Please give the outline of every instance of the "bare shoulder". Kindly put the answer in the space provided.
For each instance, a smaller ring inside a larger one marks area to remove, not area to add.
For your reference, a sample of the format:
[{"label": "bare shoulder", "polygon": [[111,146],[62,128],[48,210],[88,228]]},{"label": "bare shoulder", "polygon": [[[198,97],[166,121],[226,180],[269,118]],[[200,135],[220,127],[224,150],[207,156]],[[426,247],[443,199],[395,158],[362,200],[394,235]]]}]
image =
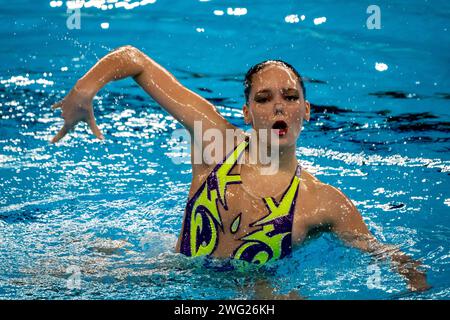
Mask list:
[{"label": "bare shoulder", "polygon": [[295,219],[298,221],[302,221],[308,224],[315,224],[321,221],[320,217],[322,214],[322,203],[324,194],[326,194],[326,190],[328,185],[319,179],[314,175],[306,170],[303,167],[300,180],[299,203],[301,204],[299,210],[296,210],[296,215],[300,215],[299,219]]},{"label": "bare shoulder", "polygon": [[307,197],[312,197],[317,199],[323,191],[324,187],[328,185],[326,184],[320,180],[315,176],[306,170],[307,169],[302,168],[301,179],[301,185],[302,191],[303,193],[307,193]]},{"label": "bare shoulder", "polygon": [[345,221],[349,225],[360,224],[361,216],[357,208],[350,198],[339,188],[320,181],[318,179],[314,183],[315,188],[314,195],[316,202],[315,210],[316,214],[315,220],[321,223],[326,223],[332,225],[342,224]]},{"label": "bare shoulder", "polygon": [[295,243],[301,243],[308,233],[308,231],[317,228],[330,228],[330,230],[339,230],[347,228],[355,228],[355,226],[364,231],[360,223],[361,217],[353,203],[340,189],[329,184],[325,183],[306,170],[302,170],[301,181],[301,189],[299,195],[299,207],[296,211],[294,218],[294,222],[292,234]]},{"label": "bare shoulder", "polygon": [[301,180],[304,185],[304,188],[308,189],[314,196],[323,201],[331,200],[336,201],[336,200],[341,201],[345,200],[346,197],[340,189],[329,184],[325,183],[312,174],[303,168],[302,170]]},{"label": "bare shoulder", "polygon": [[336,218],[342,210],[342,208],[350,208],[354,207],[351,201],[340,189],[322,181],[308,171],[303,169],[301,177],[301,189],[299,195],[302,208],[298,214],[302,215],[302,219],[311,222],[311,224],[321,224],[330,222]]}]

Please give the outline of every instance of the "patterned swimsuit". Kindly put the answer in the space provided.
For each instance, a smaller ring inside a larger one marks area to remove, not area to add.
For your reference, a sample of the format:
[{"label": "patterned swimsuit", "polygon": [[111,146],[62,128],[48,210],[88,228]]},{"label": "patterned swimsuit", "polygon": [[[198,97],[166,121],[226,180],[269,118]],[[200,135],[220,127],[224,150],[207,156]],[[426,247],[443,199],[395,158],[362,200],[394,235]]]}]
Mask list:
[{"label": "patterned swimsuit", "polygon": [[[248,139],[238,145],[222,162],[216,166],[198,190],[188,202],[186,208],[186,212],[180,248],[180,252],[188,256],[208,256],[213,254],[219,242],[220,234],[224,232],[223,224],[219,210],[219,206],[223,207],[225,215],[229,210],[226,199],[226,190],[228,184],[242,184],[241,175],[230,173],[248,146]],[[257,231],[252,231],[239,239],[243,242],[234,251],[230,258],[245,261],[262,265],[268,262],[280,259],[290,254],[292,249],[292,241],[291,236],[295,206],[300,184],[301,165],[297,165],[296,173],[278,203],[273,197],[262,198],[268,214],[251,224],[250,227],[258,227]],[[234,233],[239,229],[241,214],[236,217],[231,225],[230,231]]]}]

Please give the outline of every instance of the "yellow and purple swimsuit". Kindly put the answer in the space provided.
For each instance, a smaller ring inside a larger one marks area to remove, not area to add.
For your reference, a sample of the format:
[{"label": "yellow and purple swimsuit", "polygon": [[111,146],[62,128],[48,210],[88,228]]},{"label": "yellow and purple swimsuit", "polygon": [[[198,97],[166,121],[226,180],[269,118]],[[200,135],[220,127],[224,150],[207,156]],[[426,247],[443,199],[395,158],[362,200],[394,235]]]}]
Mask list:
[{"label": "yellow and purple swimsuit", "polygon": [[[219,206],[223,207],[225,214],[229,210],[226,199],[227,184],[242,184],[240,174],[231,174],[232,170],[249,144],[248,139],[239,144],[225,159],[214,168],[200,188],[187,203],[185,219],[180,248],[180,252],[188,256],[208,256],[213,254],[218,244],[221,232],[225,232],[219,210]],[[283,258],[292,252],[292,242],[291,235],[296,201],[300,185],[301,166],[298,164],[296,172],[287,189],[278,203],[273,197],[262,198],[267,210],[267,215],[251,224],[252,227],[260,227],[255,231],[251,232],[240,238],[242,244],[235,250],[230,258],[245,261],[262,265],[268,262]],[[231,225],[231,232],[235,233],[239,227],[241,215],[238,215]]]}]

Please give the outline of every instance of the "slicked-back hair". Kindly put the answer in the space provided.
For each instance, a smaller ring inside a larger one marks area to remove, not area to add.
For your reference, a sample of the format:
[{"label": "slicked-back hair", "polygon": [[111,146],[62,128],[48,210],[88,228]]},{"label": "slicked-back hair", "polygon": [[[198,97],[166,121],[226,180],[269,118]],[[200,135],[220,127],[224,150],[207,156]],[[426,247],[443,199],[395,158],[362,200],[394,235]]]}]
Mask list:
[{"label": "slicked-back hair", "polygon": [[253,76],[267,66],[273,63],[277,63],[291,70],[298,78],[299,83],[303,93],[303,98],[306,99],[306,92],[302,77],[296,69],[290,64],[282,60],[266,60],[251,67],[247,72],[245,76],[244,83],[244,92],[247,106],[248,105],[249,97],[252,86],[252,81]]}]

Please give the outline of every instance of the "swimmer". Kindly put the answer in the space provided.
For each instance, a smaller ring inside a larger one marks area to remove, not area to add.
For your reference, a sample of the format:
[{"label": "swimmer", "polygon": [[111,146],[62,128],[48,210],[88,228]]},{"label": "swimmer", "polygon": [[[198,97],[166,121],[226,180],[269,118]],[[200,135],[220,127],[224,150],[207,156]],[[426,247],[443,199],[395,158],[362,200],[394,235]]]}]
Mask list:
[{"label": "swimmer", "polygon": [[[394,247],[381,243],[371,234],[354,204],[342,191],[321,181],[300,166],[296,156],[296,146],[304,121],[310,121],[310,104],[307,99],[302,76],[288,63],[278,60],[270,60],[257,64],[248,71],[245,78],[245,103],[243,107],[244,120],[257,132],[250,137],[226,120],[209,101],[183,86],[174,76],[152,59],[133,46],[123,46],[111,52],[101,59],[77,82],[64,99],[54,104],[52,109],[61,108],[64,125],[51,141],[55,144],[80,122],[86,122],[97,139],[105,139],[95,120],[92,101],[97,92],[108,83],[115,80],[131,77],[164,109],[185,127],[191,134],[191,146],[192,180],[180,235],[175,250],[188,256],[208,256],[261,265],[290,255],[293,249],[309,239],[314,231],[320,230],[334,233],[348,245],[369,253],[377,259],[389,259],[394,270],[406,278],[410,291],[421,291],[429,289],[425,274],[419,267],[420,263]],[[236,132],[231,143],[220,146],[223,156],[211,162],[194,160],[194,149],[204,150],[210,142],[195,135],[195,125],[200,122],[203,130],[216,129],[225,136],[228,129]],[[275,174],[266,174],[267,164],[258,159],[250,162],[249,144],[263,138],[260,133],[265,131],[278,138],[277,145],[272,145],[272,138],[268,139],[268,150],[277,150],[278,168]],[[264,297],[275,298],[275,295],[265,293]]]}]

